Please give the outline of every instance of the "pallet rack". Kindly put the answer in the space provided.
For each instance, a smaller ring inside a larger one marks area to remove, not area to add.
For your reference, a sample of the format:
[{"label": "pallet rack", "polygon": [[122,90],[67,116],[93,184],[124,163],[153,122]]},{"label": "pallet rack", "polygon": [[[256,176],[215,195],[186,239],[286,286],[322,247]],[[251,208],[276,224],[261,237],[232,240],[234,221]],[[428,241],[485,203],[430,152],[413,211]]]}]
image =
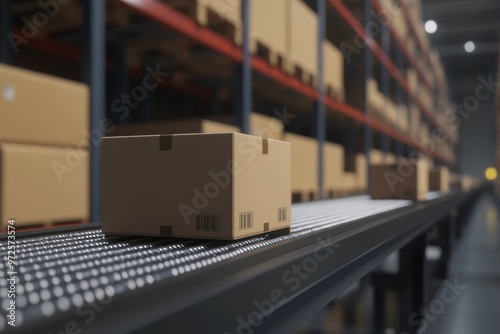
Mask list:
[{"label": "pallet rack", "polygon": [[[152,22],[159,24],[204,46],[234,61],[237,65],[239,92],[235,106],[238,123],[243,132],[248,132],[252,95],[252,78],[255,73],[265,76],[278,85],[285,87],[309,99],[314,105],[313,121],[314,134],[319,143],[319,194],[323,194],[323,147],[327,134],[326,118],[343,117],[364,127],[364,148],[369,163],[369,152],[373,145],[373,132],[381,134],[381,146],[384,153],[389,151],[391,139],[395,144],[395,153],[399,156],[407,156],[413,149],[424,153],[427,149],[407,135],[369,116],[366,111],[342,102],[325,95],[322,79],[323,66],[322,43],[318,43],[318,85],[314,88],[272,66],[266,60],[250,54],[249,27],[250,8],[247,1],[242,2],[243,43],[241,47],[235,45],[229,40],[198,24],[193,20],[168,6],[156,0],[135,1],[131,0],[111,0],[116,4],[123,6],[147,18]],[[417,105],[428,123],[437,128],[439,124],[435,114],[424,105],[420,99],[410,88],[402,71],[407,63],[416,70],[420,83],[429,89],[431,86],[416,59],[409,51],[390,23],[383,28],[380,46],[341,0],[318,0],[307,2],[310,6],[314,7],[318,18],[318,41],[323,41],[326,37],[325,30],[331,20],[328,13],[333,9],[366,43],[368,47],[364,52],[365,66],[364,75],[365,79],[371,77],[374,59],[381,63],[382,90],[385,96],[389,95],[390,79],[395,82],[396,102]],[[32,40],[28,46],[45,50],[76,61],[82,60],[83,77],[85,82],[89,84],[91,95],[91,129],[98,128],[100,121],[106,116],[105,95],[105,73],[110,63],[105,54],[106,47],[105,2],[83,1],[84,7],[82,51],[48,40],[42,41]],[[96,222],[100,221],[100,150],[98,145],[92,145],[91,156],[91,221]],[[410,34],[415,38],[425,60],[430,63],[429,55],[425,53],[414,22],[403,0],[401,4],[404,13],[410,24]],[[0,46],[2,51],[0,61],[10,62],[12,58],[6,38],[2,38]],[[371,9],[380,10],[380,0],[362,0],[365,13],[370,13]],[[456,162],[447,159],[436,152],[432,152],[431,156],[441,163],[452,167],[456,167]],[[8,19],[12,4],[11,0],[2,2],[2,14]],[[7,32],[12,30],[12,21],[2,19],[1,30]],[[395,47],[396,60],[392,61],[389,55],[391,47]],[[370,17],[366,14],[363,22],[366,26]],[[195,86],[191,91],[196,92],[201,90]],[[353,137],[354,133],[347,135]]]}]

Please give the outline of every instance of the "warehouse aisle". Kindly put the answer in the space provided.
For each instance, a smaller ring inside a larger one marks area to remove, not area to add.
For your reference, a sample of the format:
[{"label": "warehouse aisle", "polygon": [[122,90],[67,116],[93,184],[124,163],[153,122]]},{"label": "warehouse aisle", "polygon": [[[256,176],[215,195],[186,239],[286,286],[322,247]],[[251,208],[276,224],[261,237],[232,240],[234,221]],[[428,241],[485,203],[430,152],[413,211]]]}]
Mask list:
[{"label": "warehouse aisle", "polygon": [[[427,328],[422,327],[420,333],[433,334],[451,333],[456,334],[483,333],[497,333],[500,326],[500,228],[499,215],[494,202],[490,197],[484,196],[478,203],[472,215],[471,220],[465,230],[462,238],[455,249],[451,263],[449,282],[458,284],[455,295],[456,299],[448,304],[438,302],[445,286],[441,286],[429,305],[430,313],[428,317]],[[439,305],[444,305],[444,310],[439,309]],[[452,298],[451,294],[446,296]],[[432,307],[434,302],[434,311]]]}]

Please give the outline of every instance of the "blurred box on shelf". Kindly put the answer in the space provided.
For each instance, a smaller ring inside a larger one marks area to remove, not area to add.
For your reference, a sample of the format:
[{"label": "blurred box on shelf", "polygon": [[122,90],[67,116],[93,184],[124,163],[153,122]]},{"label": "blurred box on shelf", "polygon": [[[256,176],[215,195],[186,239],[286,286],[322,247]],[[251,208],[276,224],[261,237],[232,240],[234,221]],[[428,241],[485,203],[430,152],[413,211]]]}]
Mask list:
[{"label": "blurred box on shelf", "polygon": [[371,148],[373,149],[370,150],[370,163],[371,165],[378,164],[383,164],[385,161],[384,153],[380,150]]},{"label": "blurred box on shelf", "polygon": [[160,0],[163,2],[186,15],[192,18],[201,25],[207,27],[221,35],[231,40],[240,46],[241,42],[241,28],[242,24],[241,15],[241,1],[223,0]]},{"label": "blurred box on shelf", "polygon": [[383,104],[383,97],[379,89],[377,81],[373,78],[369,78],[366,84],[367,93],[367,97],[366,97],[368,104],[369,111],[368,112],[373,118],[380,119],[382,116]]},{"label": "blurred box on shelf", "polygon": [[407,7],[408,12],[410,16],[413,20],[413,23],[417,25],[422,21],[422,7],[421,0],[414,0],[410,1],[406,1],[403,5]]},{"label": "blurred box on shelf", "polygon": [[[324,161],[323,176],[323,190],[325,198],[331,198],[336,197],[340,195],[342,190],[342,178],[344,170],[344,149],[342,145],[337,144],[329,142],[325,142],[323,146]],[[293,146],[292,149],[293,152]]]},{"label": "blurred box on shelf", "polygon": [[4,229],[8,219],[15,219],[17,226],[49,225],[56,222],[84,221],[88,220],[89,208],[89,170],[88,151],[36,145],[1,143],[0,148],[0,213],[1,221],[0,226]]},{"label": "blurred box on shelf", "polygon": [[340,101],[345,101],[344,78],[344,58],[342,53],[336,46],[329,42],[326,39],[323,43],[324,61],[324,76],[325,90],[327,95]]},{"label": "blurred box on shelf", "polygon": [[430,137],[429,127],[427,123],[421,123],[420,126],[419,135],[419,139],[423,141],[429,139]]},{"label": "blurred box on shelf", "polygon": [[409,54],[415,56],[417,51],[416,42],[414,36],[408,36],[405,38],[406,44],[406,46],[408,50]]},{"label": "blurred box on shelf", "polygon": [[302,202],[315,200],[319,198],[318,189],[318,143],[316,139],[291,133],[285,132],[283,136],[283,140],[291,143],[291,150],[292,154],[291,163],[291,181],[292,197],[294,202]]},{"label": "blurred box on shelf", "polygon": [[[18,143],[67,146],[87,148],[89,139],[89,94],[88,87],[83,84],[11,66],[0,64],[0,86],[2,90],[0,102],[0,141]],[[101,136],[109,125],[103,122],[102,128],[92,130],[92,132],[98,131]]]},{"label": "blurred box on shelf", "polygon": [[290,143],[235,133],[231,134],[194,134],[106,137],[102,142],[102,231],[107,234],[120,234],[219,239],[238,239],[258,234],[274,232],[288,234],[290,227]]},{"label": "blurred box on shelf", "polygon": [[288,54],[289,58],[288,71],[290,74],[300,78],[305,83],[316,87],[317,80],[317,56],[318,44],[317,32],[318,26],[316,13],[301,0],[289,0],[289,16],[287,29],[288,31],[288,39],[289,47]]},{"label": "blurred box on shelf", "polygon": [[[265,0],[252,0],[250,3],[250,19],[251,17],[250,30],[251,52],[269,61],[272,65],[283,69],[287,69],[288,46],[288,35],[289,31],[288,27],[289,13],[288,0],[275,0],[271,1]],[[228,0],[230,3],[235,1]]]},{"label": "blurred box on shelf", "polygon": [[450,174],[450,186],[457,189],[462,191],[467,192],[471,190],[475,187],[479,185],[479,180],[476,179],[468,175],[459,175],[452,173],[454,174]]},{"label": "blurred box on shelf", "polygon": [[369,188],[370,196],[374,199],[407,199],[421,201],[425,200],[429,189],[429,165],[424,161],[419,159],[415,164],[411,163],[407,160],[394,164],[379,164],[370,166],[370,184]]},{"label": "blurred box on shelf", "polygon": [[394,164],[398,162],[398,159],[396,155],[392,153],[388,152],[387,151],[385,162],[388,164]]},{"label": "blurred box on shelf", "polygon": [[250,134],[255,136],[259,136],[265,138],[280,140],[282,139],[284,130],[284,126],[283,122],[279,119],[275,117],[271,117],[258,113],[254,112],[250,114]]},{"label": "blurred box on shelf", "polygon": [[416,93],[419,89],[417,73],[416,73],[415,69],[411,68],[407,69],[407,81],[411,92]]},{"label": "blurred box on shelf", "polygon": [[[200,133],[237,133],[241,132],[239,127],[235,126],[236,120],[235,116],[229,115],[224,115],[220,116],[215,116],[210,119],[194,118],[177,119],[165,121],[150,122],[142,123],[132,123],[120,125],[116,125],[112,131],[107,134],[110,136],[138,135],[163,134]],[[279,140],[282,138],[284,126],[281,120],[277,118],[268,116],[258,113],[250,113],[250,134],[266,138]]]},{"label": "blurred box on shelf", "polygon": [[421,116],[419,108],[416,105],[412,104],[410,108],[410,133],[413,138],[417,138],[420,134],[420,130]]},{"label": "blurred box on shelf", "polygon": [[367,178],[368,168],[365,154],[360,153],[351,154],[345,157],[346,161],[345,167],[347,171],[354,172],[355,178],[353,189],[355,193],[363,193],[367,191],[368,182]]},{"label": "blurred box on shelf", "polygon": [[446,194],[449,190],[450,180],[449,169],[443,166],[439,167],[432,168],[429,172],[429,191],[439,191]]},{"label": "blurred box on shelf", "polygon": [[357,188],[358,184],[357,179],[356,181],[357,176],[355,172],[344,172],[341,179],[341,192],[342,196],[350,196],[354,195],[358,193]]},{"label": "blurred box on shelf", "polygon": [[[271,139],[281,140],[283,136],[284,126],[283,122],[279,118],[275,117],[271,117],[257,112],[252,112],[249,117],[250,135]],[[224,116],[215,116],[212,118],[213,120],[228,124],[236,124],[236,117],[223,115]]]},{"label": "blurred box on shelf", "polygon": [[390,126],[390,127],[397,128],[398,124],[398,109],[395,103],[389,98],[385,98],[386,100],[386,104],[384,109],[386,115],[385,120],[386,118],[386,124]]},{"label": "blurred box on shelf", "polygon": [[399,104],[398,107],[398,127],[400,131],[404,133],[408,133],[409,129],[409,120],[408,109],[406,105],[404,104]]},{"label": "blurred box on shelf", "polygon": [[141,135],[164,134],[193,133],[225,133],[240,132],[238,127],[215,121],[205,119],[193,118],[187,118],[178,120],[138,123],[132,123],[120,125],[116,125],[114,129],[107,135],[112,136],[120,136]]}]

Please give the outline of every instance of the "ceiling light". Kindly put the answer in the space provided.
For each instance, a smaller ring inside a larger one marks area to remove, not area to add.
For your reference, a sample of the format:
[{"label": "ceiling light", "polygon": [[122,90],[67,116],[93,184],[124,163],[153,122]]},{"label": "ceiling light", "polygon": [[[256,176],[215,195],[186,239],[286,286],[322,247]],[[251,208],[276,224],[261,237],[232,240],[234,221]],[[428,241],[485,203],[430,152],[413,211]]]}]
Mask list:
[{"label": "ceiling light", "polygon": [[464,46],[465,50],[469,53],[473,52],[475,50],[475,46],[474,42],[470,41],[469,41],[464,44]]},{"label": "ceiling light", "polygon": [[424,27],[426,32],[430,34],[432,34],[436,32],[438,27],[436,22],[433,20],[428,20],[427,22],[426,20]]}]

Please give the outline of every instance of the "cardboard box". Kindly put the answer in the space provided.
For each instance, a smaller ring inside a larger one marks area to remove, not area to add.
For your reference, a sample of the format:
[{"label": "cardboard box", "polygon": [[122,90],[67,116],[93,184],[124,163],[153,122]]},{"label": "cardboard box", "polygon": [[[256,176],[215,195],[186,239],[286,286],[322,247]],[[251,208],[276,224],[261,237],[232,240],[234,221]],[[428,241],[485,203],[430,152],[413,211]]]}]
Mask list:
[{"label": "cardboard box", "polygon": [[186,15],[194,19],[200,24],[210,28],[227,38],[233,39],[236,44],[241,44],[241,1],[223,0],[161,0]]},{"label": "cardboard box", "polygon": [[398,122],[398,127],[400,131],[406,133],[410,131],[409,125],[409,121],[408,108],[405,104],[399,104],[398,107],[398,117],[399,115]]},{"label": "cardboard box", "polygon": [[314,200],[318,198],[318,184],[319,180],[318,175],[318,151],[319,149],[317,140],[312,138],[285,132],[283,138],[283,140],[291,143],[291,150],[292,154],[291,161],[291,189],[294,202],[303,201]]},{"label": "cardboard box", "polygon": [[410,121],[410,135],[416,139],[419,135],[420,130],[421,116],[420,111],[416,105],[412,104],[410,108],[410,116],[411,114]]},{"label": "cardboard box", "polygon": [[396,155],[392,153],[388,152],[386,155],[386,157],[385,162],[389,164],[394,164],[398,162],[398,159]]},{"label": "cardboard box", "polygon": [[290,14],[288,24],[288,37],[289,47],[288,54],[290,62],[290,68],[289,70],[292,74],[298,66],[306,76],[311,74],[313,77],[306,81],[313,81],[309,83],[315,85],[317,78],[317,56],[318,44],[317,32],[318,26],[316,13],[301,0],[289,0]]},{"label": "cardboard box", "polygon": [[471,190],[478,184],[477,180],[473,180],[475,179],[470,176],[466,175],[459,175],[454,174],[450,175],[450,184],[451,186],[460,190],[464,192],[467,192]]},{"label": "cardboard box", "polygon": [[385,162],[385,158],[384,155],[382,151],[377,149],[371,149],[370,154],[370,164],[373,165],[378,164],[382,164]]},{"label": "cardboard box", "polygon": [[411,91],[415,93],[417,93],[418,89],[419,89],[417,72],[412,68],[409,68],[407,71],[407,79],[408,85]]},{"label": "cardboard box", "polygon": [[[252,112],[249,117],[250,127],[250,135],[252,135],[270,139],[281,140],[283,136],[284,126],[281,120],[276,117],[272,117],[258,113]],[[225,124],[231,124],[231,125],[236,123],[236,117],[232,115],[228,116],[227,115],[224,115],[213,117],[213,120],[221,122]]]},{"label": "cardboard box", "polygon": [[[86,85],[55,77],[6,65],[0,63],[0,87],[1,91],[0,102],[0,142],[6,142],[80,147],[88,147],[89,130],[89,93]],[[102,129],[94,129],[102,132]]]},{"label": "cardboard box", "polygon": [[223,133],[240,132],[238,127],[219,122],[204,119],[190,118],[186,119],[167,121],[140,123],[133,123],[118,125],[107,135],[114,136],[147,135],[158,134],[169,134],[192,133]]},{"label": "cardboard box", "polygon": [[370,183],[369,190],[370,194],[373,199],[407,199],[421,201],[425,200],[429,189],[429,167],[425,161],[418,161],[415,165],[407,162],[401,162],[397,164],[383,164],[370,166]]},{"label": "cardboard box", "polygon": [[217,239],[237,239],[266,232],[289,233],[290,225],[290,143],[235,133],[217,134],[195,134],[107,137],[102,140],[102,229],[103,233]]},{"label": "cardboard box", "polygon": [[450,180],[449,173],[449,169],[443,166],[441,167],[437,167],[430,170],[429,175],[429,191],[439,191],[446,194],[449,190]]},{"label": "cardboard box", "polygon": [[250,134],[252,135],[270,139],[281,140],[283,136],[284,126],[281,120],[275,117],[271,117],[258,113],[254,112],[250,114]]},{"label": "cardboard box", "polygon": [[356,153],[346,157],[347,161],[348,169],[354,172],[355,178],[352,190],[357,193],[360,192],[364,192],[367,190],[368,182],[368,168],[365,154],[360,153]]},{"label": "cardboard box", "polygon": [[273,65],[279,65],[280,60],[283,67],[286,61],[285,57],[288,55],[288,38],[287,40],[288,29],[289,11],[288,0],[252,0],[250,3],[251,20],[250,27],[250,38],[252,42],[253,53],[263,53],[267,50],[269,59]]},{"label": "cardboard box", "polygon": [[65,221],[88,220],[89,210],[89,169],[88,152],[77,150],[68,150],[64,148],[17,144],[10,144],[2,143],[0,147],[0,212],[2,229],[10,218],[16,219],[16,226],[34,225]]},{"label": "cardboard box", "polygon": [[344,80],[344,58],[342,53],[336,46],[329,42],[326,39],[323,43],[324,71],[324,81],[326,92],[333,96],[340,101],[345,101]]},{"label": "cardboard box", "polygon": [[338,196],[342,190],[342,178],[344,170],[344,149],[342,145],[336,144],[329,142],[325,142],[323,148],[324,155],[323,182],[323,189],[325,198],[332,198]]},{"label": "cardboard box", "polygon": [[373,117],[378,119],[381,117],[381,113],[383,108],[383,99],[382,95],[379,90],[377,81],[373,78],[369,78],[366,83],[367,91],[367,97],[369,109],[369,114]]},{"label": "cardboard box", "polygon": [[357,179],[356,181],[357,176],[356,173],[352,172],[344,172],[341,179],[341,192],[342,196],[347,196],[352,195],[356,193],[357,183]]}]

